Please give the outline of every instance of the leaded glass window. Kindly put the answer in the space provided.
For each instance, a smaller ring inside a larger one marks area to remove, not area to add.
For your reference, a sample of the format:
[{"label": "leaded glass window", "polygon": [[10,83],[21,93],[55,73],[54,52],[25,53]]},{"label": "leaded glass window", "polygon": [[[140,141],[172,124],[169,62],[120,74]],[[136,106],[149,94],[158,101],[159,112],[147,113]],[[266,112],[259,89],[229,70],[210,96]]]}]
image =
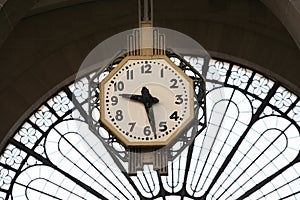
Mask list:
[{"label": "leaded glass window", "polygon": [[[88,84],[93,72],[87,74],[78,81],[64,86],[36,109],[23,123],[8,140],[6,146],[1,150],[0,167],[0,199],[128,199],[194,199],[202,197],[208,199],[300,199],[300,138],[299,134],[300,126],[300,109],[299,94],[294,93],[280,83],[249,67],[217,58],[208,60],[209,70],[205,72],[207,94],[220,93],[219,98],[207,98],[207,111],[208,125],[215,134],[211,135],[204,131],[199,135],[188,149],[183,150],[169,166],[169,176],[159,176],[156,171],[140,172],[135,176],[130,176],[119,167],[122,160],[114,159],[100,140],[91,132],[86,132],[89,128],[85,111],[88,105],[86,94]],[[197,69],[201,70],[205,62],[203,58],[194,56],[184,56],[186,60]],[[114,142],[114,148],[120,152],[124,151],[121,146]],[[225,106],[224,113],[217,113],[219,105]],[[106,138],[110,137],[107,132],[103,131],[101,137]],[[72,101],[72,95],[76,95],[77,102]]]}]

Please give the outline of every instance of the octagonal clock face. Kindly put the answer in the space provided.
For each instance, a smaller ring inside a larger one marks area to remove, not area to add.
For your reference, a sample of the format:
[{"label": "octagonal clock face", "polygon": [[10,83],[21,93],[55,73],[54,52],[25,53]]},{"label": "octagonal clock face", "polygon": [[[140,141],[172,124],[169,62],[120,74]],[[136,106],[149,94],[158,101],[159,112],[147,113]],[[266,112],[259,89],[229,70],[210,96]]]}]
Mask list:
[{"label": "octagonal clock face", "polygon": [[100,84],[100,119],[104,126],[122,142],[126,146],[162,146],[166,145],[189,127],[194,118],[194,97],[193,82],[187,75],[165,56],[157,56],[139,57],[135,56],[133,57],[126,57],[115,69],[110,72]]}]

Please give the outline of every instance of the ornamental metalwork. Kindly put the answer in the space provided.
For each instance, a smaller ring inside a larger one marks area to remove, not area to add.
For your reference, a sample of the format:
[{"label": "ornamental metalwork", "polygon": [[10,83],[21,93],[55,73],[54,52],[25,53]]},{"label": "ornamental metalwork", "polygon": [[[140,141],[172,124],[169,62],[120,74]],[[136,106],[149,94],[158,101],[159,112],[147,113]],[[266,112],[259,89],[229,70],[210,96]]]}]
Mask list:
[{"label": "ornamental metalwork", "polygon": [[[141,172],[134,176],[130,176],[123,170],[118,167],[123,165],[122,155],[117,158],[113,157],[104,144],[91,132],[82,132],[89,129],[90,122],[85,111],[89,104],[88,99],[89,83],[96,72],[88,73],[78,81],[64,86],[46,101],[41,104],[22,124],[9,139],[5,147],[1,150],[0,167],[0,199],[140,199],[285,199],[300,199],[300,183],[300,109],[299,94],[294,93],[279,82],[266,76],[262,73],[243,65],[216,58],[208,60],[204,58],[188,55],[182,60],[173,58],[179,66],[183,66],[183,62],[187,61],[196,69],[202,72],[206,80],[206,92],[208,97],[212,94],[224,94],[216,98],[207,98],[207,127],[201,134],[197,135],[190,147],[179,151],[175,159],[170,163],[168,176],[159,176],[157,171]],[[102,131],[100,136],[106,139],[113,148],[125,157],[124,149],[106,132]],[[224,114],[217,112],[220,105],[225,106]],[[214,135],[208,134],[208,129],[214,131]],[[77,97],[77,101],[72,101],[73,94]],[[97,112],[90,111],[97,117]],[[211,118],[218,119],[218,123]]]},{"label": "ornamental metalwork", "polygon": [[[197,124],[193,124],[187,131],[177,137],[175,142],[167,146],[167,156],[168,160],[172,160],[184,150],[194,139],[198,135],[205,129],[206,125],[205,90],[205,83],[203,78],[198,70],[192,66],[183,58],[169,49],[166,54],[173,62],[177,64],[179,70],[181,70],[189,76],[193,80],[195,97],[194,101],[195,116],[197,116]],[[105,70],[101,69],[99,72],[95,72],[89,80],[89,99],[88,103],[89,107],[88,112],[89,116],[94,116],[88,121],[90,130],[102,141],[107,148],[112,152],[111,156],[116,156],[124,162],[128,162],[129,150],[125,148],[109,130],[105,129],[99,121],[100,112],[99,109],[99,84],[110,72],[112,70],[117,66],[117,64],[126,57],[126,54],[122,54],[116,57],[111,63],[109,63]],[[124,167],[119,166],[120,169]]]}]

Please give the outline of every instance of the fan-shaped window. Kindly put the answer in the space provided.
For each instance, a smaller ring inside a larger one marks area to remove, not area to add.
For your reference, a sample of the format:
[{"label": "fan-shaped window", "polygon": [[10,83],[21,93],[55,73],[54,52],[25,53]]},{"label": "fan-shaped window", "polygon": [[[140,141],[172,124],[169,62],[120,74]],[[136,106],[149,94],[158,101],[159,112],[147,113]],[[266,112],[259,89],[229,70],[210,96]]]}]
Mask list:
[{"label": "fan-shaped window", "polygon": [[[209,199],[286,199],[300,199],[300,163],[300,138],[299,134],[300,126],[300,106],[299,97],[276,81],[269,78],[263,74],[242,65],[218,59],[212,59],[208,62],[210,66],[205,75],[207,83],[207,93],[225,93],[219,98],[208,98],[207,116],[209,126],[215,131],[215,135],[208,134],[204,131],[198,136],[189,148],[184,150],[169,166],[169,176],[159,176],[155,170],[145,173],[141,172],[134,176],[130,176],[120,168],[122,160],[114,158],[93,132],[86,132],[88,125],[85,109],[88,105],[85,94],[88,89],[88,83],[93,73],[85,75],[80,81],[64,86],[55,94],[37,108],[11,136],[1,154],[0,165],[0,199],[128,199],[182,199],[186,200],[202,197]],[[186,60],[196,68],[200,69],[204,61],[201,57],[185,56]],[[214,112],[220,104],[225,105],[224,113]],[[121,152],[123,150],[117,144],[113,147]],[[216,123],[210,119],[215,117],[221,120]],[[76,96],[78,101],[72,101],[72,95]],[[110,137],[104,133],[101,137]]]}]

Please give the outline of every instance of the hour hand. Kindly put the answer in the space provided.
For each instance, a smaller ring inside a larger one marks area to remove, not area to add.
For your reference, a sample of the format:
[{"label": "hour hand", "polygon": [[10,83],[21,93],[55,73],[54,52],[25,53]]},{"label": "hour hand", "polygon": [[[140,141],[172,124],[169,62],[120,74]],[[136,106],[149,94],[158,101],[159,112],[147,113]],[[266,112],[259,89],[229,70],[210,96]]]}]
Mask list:
[{"label": "hour hand", "polygon": [[119,94],[119,96],[133,100],[138,102],[143,103],[142,100],[143,102],[142,96],[141,95],[129,94]]}]

